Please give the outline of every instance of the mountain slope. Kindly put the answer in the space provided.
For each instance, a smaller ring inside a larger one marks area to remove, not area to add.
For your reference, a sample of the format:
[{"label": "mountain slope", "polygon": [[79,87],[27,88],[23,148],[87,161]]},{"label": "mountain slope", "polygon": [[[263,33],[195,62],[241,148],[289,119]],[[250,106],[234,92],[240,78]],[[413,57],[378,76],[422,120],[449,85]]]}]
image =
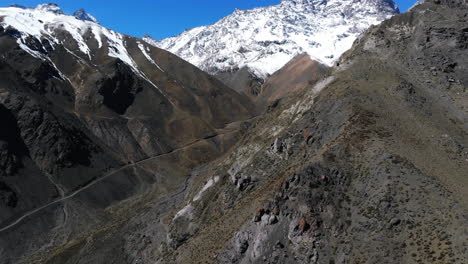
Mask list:
[{"label": "mountain slope", "polygon": [[[467,263],[466,241],[468,172],[467,96],[468,36],[466,17],[468,8],[465,0],[431,0],[414,7],[410,12],[395,16],[379,25],[370,28],[336,64],[322,75],[321,65],[304,56],[298,57],[274,75],[269,84],[273,97],[280,94],[281,100],[270,105],[266,113],[251,121],[252,125],[244,128],[241,138],[229,152],[208,163],[200,161],[187,165],[187,160],[199,158],[206,152],[195,151],[191,146],[125,165],[108,173],[104,179],[75,196],[65,195],[66,201],[48,209],[52,213],[36,215],[29,229],[19,225],[0,233],[0,254],[4,262],[11,263],[260,263]],[[0,108],[0,115],[11,128],[9,133],[0,132],[0,154],[8,157],[0,162],[13,172],[23,164],[28,167],[31,145],[21,134],[22,125],[10,100],[3,100],[7,110]],[[94,134],[81,129],[85,134],[75,148],[89,149],[96,158],[108,158],[107,145],[100,140],[86,140]],[[162,51],[154,49],[151,56],[166,73],[169,66],[178,69],[177,61],[185,65],[179,75],[188,76],[189,65]],[[127,199],[117,205],[112,199],[125,199],[126,186],[146,187],[144,180],[157,183],[146,193],[139,190],[140,199]],[[10,188],[0,185],[4,204],[14,204],[16,199]],[[45,102],[44,110],[58,106],[42,99],[50,94],[29,96]],[[86,114],[91,117],[101,113],[98,104]],[[32,88],[10,78],[9,86]],[[80,127],[82,120],[68,119],[72,124],[65,127]],[[18,76],[15,71],[2,69],[2,76]],[[223,132],[239,127],[238,122],[224,126]],[[26,234],[33,239],[20,243],[19,234]],[[283,87],[298,90],[282,97]],[[40,224],[57,231],[45,235]],[[63,123],[61,110],[50,113]],[[135,114],[136,106],[132,104],[124,115]],[[14,38],[8,37],[11,46],[20,51]],[[39,116],[29,110],[22,118]],[[83,223],[94,223],[93,228],[83,228]],[[69,140],[59,146],[73,145],[73,140]],[[62,133],[64,126],[53,125]],[[11,180],[15,174],[0,178]],[[213,146],[220,146],[208,137]],[[11,68],[12,58],[5,66]],[[70,158],[75,163],[84,161]]]},{"label": "mountain slope", "polygon": [[[156,202],[170,196],[185,184],[188,169],[221,155],[231,146],[241,131],[245,120],[251,118],[253,107],[249,100],[233,91],[214,78],[172,54],[144,43],[140,40],[107,29],[92,21],[82,11],[79,17],[65,15],[57,5],[47,4],[32,8],[16,7],[0,8],[0,112],[2,128],[0,135],[0,254],[3,263],[17,263],[20,257],[28,257],[38,251],[53,249],[75,239],[83,234],[126,219],[145,202]],[[121,210],[132,203],[127,214],[121,214]]]},{"label": "mountain slope", "polygon": [[[466,20],[468,9],[466,1],[436,1],[422,3],[407,13],[398,15],[367,31],[344,56],[330,76],[310,87],[302,94],[270,109],[252,128],[226,158],[214,162],[204,169],[199,181],[206,182],[220,175],[214,186],[203,192],[202,184],[196,187],[170,220],[168,247],[160,262],[186,263],[196,259],[196,263],[466,263],[468,259],[464,234],[468,226],[468,202],[466,194],[468,187],[468,115],[467,78],[468,56],[466,42],[468,24]],[[203,193],[202,199],[194,199],[199,192]]]},{"label": "mountain slope", "polygon": [[[466,15],[468,11],[466,1],[434,1],[426,2],[367,31],[332,71],[331,76],[307,88],[303,94],[287,98],[260,118],[228,155],[201,168],[191,178],[194,183],[185,200],[162,222],[169,227],[167,239],[151,236],[133,246],[119,254],[126,256],[126,252],[139,251],[133,259],[153,261],[158,251],[157,263],[450,263],[467,263],[466,238],[468,203],[466,194],[468,187],[467,93],[468,81],[465,73],[468,66]],[[116,232],[121,237],[129,236],[138,241],[138,236]],[[133,223],[122,229],[124,233],[137,225]],[[107,238],[95,242],[101,244],[114,240]],[[146,222],[153,218],[142,215]],[[163,241],[163,245],[152,246]]]},{"label": "mountain slope", "polygon": [[263,108],[274,103],[282,98],[302,92],[305,88],[314,84],[328,76],[330,71],[330,68],[316,61],[311,60],[309,56],[305,53],[297,56],[288,63],[282,68],[273,74],[263,85],[261,96],[257,97],[256,103],[258,107]]},{"label": "mountain slope", "polygon": [[172,52],[204,70],[212,74],[236,71],[245,67],[256,77],[264,80],[287,63],[297,55],[306,52],[315,60],[330,66],[345,51],[350,48],[357,36],[370,26],[379,22],[399,12],[397,6],[392,1],[382,0],[349,1],[337,0],[322,1],[314,0],[283,0],[279,5],[257,8],[249,10],[237,10],[232,14],[211,25],[192,29],[172,38],[156,41],[148,37],[143,39],[149,43]]}]

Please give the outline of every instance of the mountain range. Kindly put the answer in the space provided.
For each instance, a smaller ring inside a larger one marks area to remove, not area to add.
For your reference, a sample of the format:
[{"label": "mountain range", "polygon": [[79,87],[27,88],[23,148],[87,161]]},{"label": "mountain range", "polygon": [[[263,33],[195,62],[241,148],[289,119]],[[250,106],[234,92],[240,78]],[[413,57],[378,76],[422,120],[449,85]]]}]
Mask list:
[{"label": "mountain range", "polygon": [[[228,85],[249,95],[257,95],[261,91],[261,86],[266,79],[296,56],[306,52],[312,59],[330,67],[345,51],[349,49],[358,36],[369,27],[399,13],[399,9],[393,1],[383,0],[284,0],[277,5],[246,10],[237,10],[232,14],[211,25],[194,28],[186,31],[177,36],[157,41],[148,36],[142,37],[146,42],[171,52],[195,65],[205,71],[218,77]],[[245,71],[249,74],[247,79],[251,84],[246,86],[245,74],[237,74],[240,71]]]},{"label": "mountain range", "polygon": [[[2,127],[0,138],[0,231],[0,252],[2,263],[12,263],[17,258],[38,250],[54,248],[74,239],[115,217],[105,210],[121,202],[146,195],[162,197],[185,180],[185,170],[218,156],[231,146],[242,129],[244,121],[252,117],[252,103],[216,79],[170,53],[149,45],[138,39],[104,28],[83,11],[67,16],[56,4],[47,4],[32,8],[16,7],[0,8],[0,108]],[[28,240],[17,234],[30,233]],[[162,176],[166,170],[171,172],[169,177]],[[160,185],[155,182],[166,182]]]},{"label": "mountain range", "polygon": [[[32,263],[61,264],[108,263],[116,264],[159,263],[468,263],[465,234],[468,226],[468,92],[468,3],[464,0],[425,0],[401,15],[393,2],[385,0],[284,0],[279,5],[236,12],[213,25],[190,30],[177,37],[161,41],[128,36],[104,27],[83,9],[67,16],[57,4],[46,4],[31,8],[16,5],[0,9],[0,259],[1,264]],[[192,55],[200,65],[170,49],[160,49],[162,43],[198,48]],[[238,48],[216,50],[225,44],[245,43],[246,54],[258,54],[247,59],[239,55]],[[262,40],[249,35],[270,36]],[[308,39],[305,46],[299,39]]]}]

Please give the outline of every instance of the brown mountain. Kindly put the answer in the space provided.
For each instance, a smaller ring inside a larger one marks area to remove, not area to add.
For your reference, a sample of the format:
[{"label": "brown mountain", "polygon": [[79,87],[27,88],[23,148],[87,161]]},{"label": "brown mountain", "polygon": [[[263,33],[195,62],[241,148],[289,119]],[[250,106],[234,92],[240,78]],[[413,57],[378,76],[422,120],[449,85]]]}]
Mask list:
[{"label": "brown mountain", "polygon": [[263,108],[274,103],[282,98],[296,94],[302,91],[306,88],[314,84],[325,77],[329,75],[329,67],[311,59],[306,53],[297,56],[282,68],[269,77],[262,87],[262,93],[255,99],[258,107]]}]

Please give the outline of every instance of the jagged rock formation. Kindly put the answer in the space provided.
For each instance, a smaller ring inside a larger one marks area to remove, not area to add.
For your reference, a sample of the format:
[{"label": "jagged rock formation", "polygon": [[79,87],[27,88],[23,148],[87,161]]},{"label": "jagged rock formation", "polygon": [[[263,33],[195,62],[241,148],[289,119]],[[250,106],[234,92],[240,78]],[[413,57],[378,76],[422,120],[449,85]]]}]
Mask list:
[{"label": "jagged rock formation", "polygon": [[214,78],[175,56],[136,39],[102,27],[83,12],[74,16],[65,15],[57,5],[49,4],[31,8],[0,8],[0,132],[0,263],[34,262],[34,258],[109,225],[114,225],[131,217],[125,210],[137,210],[147,203],[156,203],[171,196],[184,186],[188,169],[219,156],[230,147],[239,135],[243,122],[252,116],[253,107],[249,100],[233,91]]},{"label": "jagged rock formation", "polygon": [[[329,66],[340,57],[342,53],[349,49],[357,36],[369,27],[399,12],[394,1],[382,0],[348,1],[340,0],[331,0],[323,1],[315,0],[305,1],[283,0],[280,4],[248,10],[238,10],[212,25],[195,28],[174,37],[158,41],[147,36],[143,38],[147,42],[161,48],[166,49],[219,78],[231,87],[244,92],[249,95],[256,95],[263,82],[272,74],[296,56],[306,51],[313,59]],[[239,84],[247,84],[247,86],[239,88]]]},{"label": "jagged rock formation", "polygon": [[78,19],[86,21],[95,22],[93,23],[98,23],[97,19],[95,17],[88,13],[83,9],[80,9],[75,12],[74,12],[73,16]]}]

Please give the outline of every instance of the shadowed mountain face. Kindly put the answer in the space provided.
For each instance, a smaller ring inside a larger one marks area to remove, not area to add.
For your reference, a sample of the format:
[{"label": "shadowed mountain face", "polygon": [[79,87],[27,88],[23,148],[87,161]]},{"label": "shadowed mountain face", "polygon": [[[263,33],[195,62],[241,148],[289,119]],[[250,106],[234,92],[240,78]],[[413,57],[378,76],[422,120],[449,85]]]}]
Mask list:
[{"label": "shadowed mountain face", "polygon": [[[60,27],[49,35],[55,37],[68,36],[60,46],[54,39],[36,41],[5,25],[0,30],[0,123],[9,129],[0,131],[0,221],[0,257],[6,263],[386,263],[467,263],[466,234],[468,207],[468,167],[467,28],[467,1],[434,1],[425,2],[366,31],[342,57],[334,68],[329,68],[300,55],[273,75],[264,85],[257,103],[267,112],[248,121],[252,107],[249,101],[189,64],[164,51],[146,46],[135,39],[123,36],[123,43],[106,30],[99,42],[92,28],[84,38],[89,51]],[[312,1],[291,1],[284,3],[301,5]]]},{"label": "shadowed mountain face", "polygon": [[[122,35],[102,27],[89,18],[80,20],[66,15],[55,5],[42,5],[37,8],[0,8],[0,258],[2,263],[17,263],[21,257],[30,257],[41,250],[51,250],[106,224],[127,219],[130,215],[118,213],[119,209],[142,200],[156,202],[171,195],[183,185],[189,169],[220,155],[228,149],[239,135],[244,120],[252,117],[253,107],[248,99],[227,87],[219,81],[170,53],[148,45],[137,39]],[[84,11],[77,15],[85,16]]]}]

